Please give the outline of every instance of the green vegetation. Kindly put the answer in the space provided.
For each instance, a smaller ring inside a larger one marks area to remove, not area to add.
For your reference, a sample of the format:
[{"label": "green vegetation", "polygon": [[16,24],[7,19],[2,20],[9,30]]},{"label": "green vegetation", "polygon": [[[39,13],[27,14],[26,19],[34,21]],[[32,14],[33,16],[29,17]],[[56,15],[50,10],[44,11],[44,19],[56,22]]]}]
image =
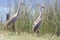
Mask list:
[{"label": "green vegetation", "polygon": [[[47,34],[45,33],[57,34],[57,33],[60,34],[60,15],[59,17],[60,13],[60,12],[56,11],[55,7],[51,7],[53,6],[51,4],[50,6],[45,8],[42,14],[42,25],[41,23],[40,27],[39,31],[40,29],[40,34]],[[16,23],[16,30],[20,32],[20,31],[23,32],[21,31],[25,32],[30,33],[32,32],[33,24],[34,20],[39,16],[39,7],[36,7],[34,16],[32,11],[31,7],[30,10],[28,6],[22,6],[21,11],[22,15],[21,13],[20,17]]]},{"label": "green vegetation", "polygon": [[58,37],[55,35],[52,36],[51,34],[45,34],[39,37],[36,36],[36,34],[28,34],[24,32],[21,32],[18,36],[17,33],[13,32],[5,31],[1,31],[0,29],[0,40],[60,40],[60,37]]},{"label": "green vegetation", "polygon": [[[57,6],[56,6],[56,1],[55,4],[52,6],[52,5],[46,6],[42,14],[42,24],[40,25],[39,30],[40,32],[38,34],[39,37],[37,37],[37,35],[35,33],[34,34],[32,29],[33,29],[33,24],[36,18],[38,17],[40,12],[39,12],[39,7],[37,6],[35,10],[35,13],[32,12],[32,8],[29,8],[29,6],[26,5],[27,6],[23,5],[21,6],[21,9],[20,9],[20,15],[19,18],[15,24],[15,30],[16,30],[16,32],[12,32],[10,35],[8,33],[11,32],[10,30],[7,34],[4,35],[5,32],[2,33],[0,32],[1,33],[0,35],[2,34],[2,37],[0,38],[5,37],[3,40],[5,39],[6,40],[5,38],[7,38],[8,37],[9,40],[11,38],[11,40],[17,40],[18,39],[18,40],[21,38],[21,40],[59,40],[60,39],[60,36],[59,35],[60,35],[60,10],[58,11]],[[3,29],[3,24],[0,24],[0,29]],[[58,38],[57,35],[59,36]],[[53,6],[55,6],[53,7]],[[14,35],[14,34],[16,34]],[[16,8],[17,9],[17,8]],[[29,33],[29,34],[28,33]],[[6,37],[5,37],[6,36]],[[9,38],[10,37],[10,38]],[[30,39],[31,38],[31,39]]]}]

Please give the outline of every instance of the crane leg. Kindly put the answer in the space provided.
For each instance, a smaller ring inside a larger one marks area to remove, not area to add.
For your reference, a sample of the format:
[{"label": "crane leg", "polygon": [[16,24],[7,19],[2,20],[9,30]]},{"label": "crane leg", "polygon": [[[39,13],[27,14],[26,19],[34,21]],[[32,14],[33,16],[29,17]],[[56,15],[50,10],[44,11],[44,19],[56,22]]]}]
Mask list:
[{"label": "crane leg", "polygon": [[39,26],[37,24],[34,28],[34,32],[36,32],[38,30]]},{"label": "crane leg", "polygon": [[12,31],[15,31],[15,23],[13,23],[12,26]]}]

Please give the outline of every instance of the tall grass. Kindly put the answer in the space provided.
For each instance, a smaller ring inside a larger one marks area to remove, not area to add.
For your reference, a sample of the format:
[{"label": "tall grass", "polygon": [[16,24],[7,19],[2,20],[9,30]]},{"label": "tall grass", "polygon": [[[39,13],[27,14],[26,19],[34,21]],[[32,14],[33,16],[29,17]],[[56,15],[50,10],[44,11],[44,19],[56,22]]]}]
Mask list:
[{"label": "tall grass", "polygon": [[[58,34],[56,33],[60,34],[60,12],[59,12],[55,9],[58,7],[54,7],[50,6],[48,7],[46,7],[43,12],[42,15],[42,23],[39,28],[39,29],[41,33],[39,34],[45,34],[47,33]],[[31,33],[32,31],[34,21],[39,15],[39,9],[40,8],[36,7],[35,12],[33,15],[32,8],[30,8],[30,7],[26,5],[27,6],[23,5],[22,5],[20,10],[20,14],[19,18],[16,23],[15,26],[16,31],[19,32],[24,32]],[[56,5],[55,4],[55,6],[56,6]]]},{"label": "tall grass", "polygon": [[[55,34],[59,32],[60,32],[60,12],[56,11],[57,10],[53,7],[51,6],[46,8],[45,8],[42,14],[42,24],[40,26],[40,30],[42,34],[49,33]],[[36,7],[34,16],[32,11],[31,7],[30,10],[28,6],[22,6],[21,11],[22,9],[20,17],[17,22],[16,25],[17,25],[16,28],[17,26],[17,31],[32,32],[33,24],[34,20],[39,16],[39,9],[40,8]]]}]

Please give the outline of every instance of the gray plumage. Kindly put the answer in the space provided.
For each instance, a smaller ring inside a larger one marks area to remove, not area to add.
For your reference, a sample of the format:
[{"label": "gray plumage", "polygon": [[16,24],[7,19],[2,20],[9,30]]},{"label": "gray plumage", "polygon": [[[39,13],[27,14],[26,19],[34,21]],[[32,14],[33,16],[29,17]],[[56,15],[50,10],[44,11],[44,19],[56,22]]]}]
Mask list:
[{"label": "gray plumage", "polygon": [[[10,25],[16,22],[19,16],[20,10],[20,6],[19,4],[17,12],[14,14],[16,15],[14,15],[6,22],[6,26]],[[24,3],[20,3],[20,4],[25,5]]]},{"label": "gray plumage", "polygon": [[42,19],[40,17],[40,15],[34,22],[34,29],[33,29],[35,33],[37,29],[38,29],[42,22]]},{"label": "gray plumage", "polygon": [[34,21],[34,25],[33,26],[34,28],[33,29],[35,33],[37,29],[38,29],[42,22],[42,12],[43,10],[41,9],[45,7],[41,6],[40,11],[41,11],[39,17]]},{"label": "gray plumage", "polygon": [[16,22],[18,18],[19,14],[19,10],[18,10],[15,15],[12,16],[6,23],[7,26]]},{"label": "gray plumage", "polygon": [[40,17],[40,15],[34,23],[34,32],[38,29],[42,22],[42,19]]}]

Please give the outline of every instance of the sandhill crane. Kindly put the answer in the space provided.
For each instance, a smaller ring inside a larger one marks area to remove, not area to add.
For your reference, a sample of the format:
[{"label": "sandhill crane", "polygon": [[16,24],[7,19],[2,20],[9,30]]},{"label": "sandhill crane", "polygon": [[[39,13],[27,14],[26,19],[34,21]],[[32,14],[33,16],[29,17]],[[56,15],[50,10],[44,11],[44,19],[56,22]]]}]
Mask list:
[{"label": "sandhill crane", "polygon": [[37,31],[42,22],[42,14],[43,8],[46,8],[44,6],[40,6],[40,11],[41,11],[39,16],[38,17],[34,22],[33,28],[34,26],[33,30],[35,33],[36,31],[39,32]]},{"label": "sandhill crane", "polygon": [[[19,6],[17,12],[16,11],[15,15],[13,15],[8,21],[7,19],[6,26],[8,26],[15,23],[17,20],[19,16],[20,10],[20,5]],[[25,5],[25,4],[21,2],[22,3],[19,3],[23,5]]]}]

